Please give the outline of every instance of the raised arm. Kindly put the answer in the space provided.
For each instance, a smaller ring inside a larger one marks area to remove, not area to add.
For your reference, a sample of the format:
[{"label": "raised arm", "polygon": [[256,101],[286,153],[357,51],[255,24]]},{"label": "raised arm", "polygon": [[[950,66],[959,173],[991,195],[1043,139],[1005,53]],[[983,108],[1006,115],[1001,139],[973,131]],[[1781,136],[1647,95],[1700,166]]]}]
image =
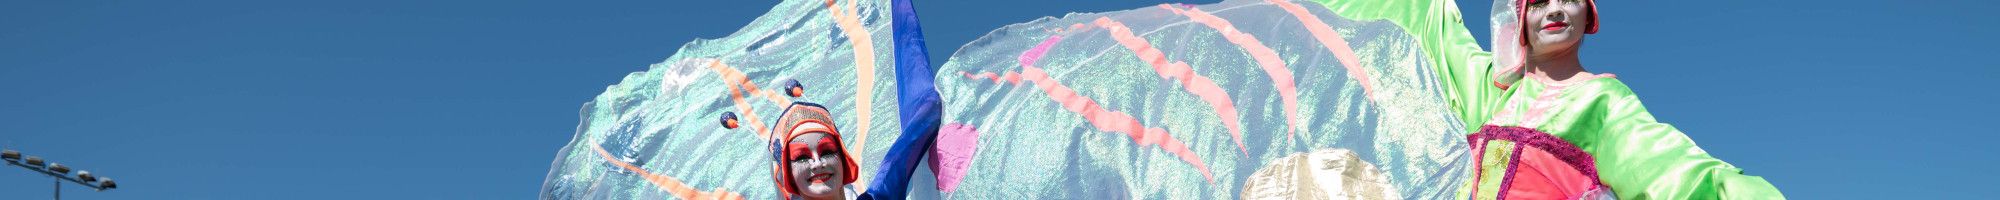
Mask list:
[{"label": "raised arm", "polygon": [[1694,143],[1689,137],[1670,125],[1657,122],[1632,93],[1621,85],[1617,85],[1597,100],[1595,107],[1603,112],[1602,129],[1596,135],[1595,143],[1584,148],[1595,156],[1602,180],[1622,199],[1783,199],[1782,194],[1772,185],[1761,177],[1746,175],[1739,169],[1708,154]]}]

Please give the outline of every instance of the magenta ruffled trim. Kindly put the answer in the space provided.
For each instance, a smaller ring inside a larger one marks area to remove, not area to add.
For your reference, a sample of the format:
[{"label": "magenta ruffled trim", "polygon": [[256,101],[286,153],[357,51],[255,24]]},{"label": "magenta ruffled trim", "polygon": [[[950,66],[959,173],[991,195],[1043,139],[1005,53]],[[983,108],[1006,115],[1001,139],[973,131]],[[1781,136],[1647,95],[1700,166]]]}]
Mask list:
[{"label": "magenta ruffled trim", "polygon": [[[1498,126],[1488,125],[1482,127],[1480,131],[1468,136],[1469,140],[1483,142],[1487,140],[1504,140],[1513,141],[1519,144],[1539,148],[1552,154],[1590,178],[1595,185],[1603,186],[1596,170],[1593,157],[1575,145],[1555,136],[1529,128],[1509,126]],[[1511,179],[1514,164],[1510,164],[1507,178]],[[1520,153],[1517,147],[1516,156]],[[1518,160],[1518,156],[1513,159]]]}]

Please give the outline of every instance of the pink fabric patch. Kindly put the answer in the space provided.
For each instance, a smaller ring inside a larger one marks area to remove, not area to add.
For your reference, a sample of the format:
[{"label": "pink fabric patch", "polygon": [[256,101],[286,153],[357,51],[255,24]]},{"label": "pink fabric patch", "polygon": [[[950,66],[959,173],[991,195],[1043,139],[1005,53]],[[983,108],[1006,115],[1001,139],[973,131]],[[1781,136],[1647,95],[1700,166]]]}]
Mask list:
[{"label": "pink fabric patch", "polygon": [[966,173],[976,152],[979,134],[973,126],[967,124],[953,123],[941,127],[932,149],[929,165],[936,176],[937,186],[944,194],[953,192]]}]

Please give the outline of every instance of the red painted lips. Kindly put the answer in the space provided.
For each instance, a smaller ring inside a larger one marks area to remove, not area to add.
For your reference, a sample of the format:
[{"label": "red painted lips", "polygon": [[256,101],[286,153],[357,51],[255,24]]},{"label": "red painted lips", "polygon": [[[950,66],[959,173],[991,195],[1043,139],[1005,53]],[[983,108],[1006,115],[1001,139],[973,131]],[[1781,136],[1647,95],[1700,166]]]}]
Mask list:
[{"label": "red painted lips", "polygon": [[1556,30],[1568,27],[1568,23],[1561,22],[1557,21],[1559,22],[1552,22],[1545,25],[1544,24],[1543,30]]}]

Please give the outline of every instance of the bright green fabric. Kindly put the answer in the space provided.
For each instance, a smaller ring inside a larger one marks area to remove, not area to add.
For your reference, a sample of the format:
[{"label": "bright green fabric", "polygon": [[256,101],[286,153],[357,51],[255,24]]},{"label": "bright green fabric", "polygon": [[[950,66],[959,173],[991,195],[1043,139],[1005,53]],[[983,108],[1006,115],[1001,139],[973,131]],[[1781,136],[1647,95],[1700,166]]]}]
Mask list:
[{"label": "bright green fabric", "polygon": [[[1567,140],[1595,157],[1601,180],[1623,199],[1782,199],[1783,195],[1772,185],[1760,177],[1743,175],[1742,170],[1709,155],[1684,134],[1673,127],[1655,120],[1626,85],[1614,78],[1599,78],[1566,84],[1534,79],[1521,80],[1506,91],[1495,87],[1491,77],[1492,54],[1481,49],[1465,27],[1457,6],[1451,1],[1437,0],[1352,1],[1315,0],[1341,16],[1359,20],[1387,20],[1403,27],[1419,39],[1424,51],[1436,65],[1431,70],[1437,74],[1455,114],[1467,124],[1467,130],[1475,130],[1484,125],[1531,127]],[[1543,120],[1526,117],[1536,104],[1551,106],[1542,111]],[[1546,92],[1554,93],[1555,98],[1537,99]]]},{"label": "bright green fabric", "polygon": [[[1511,141],[1494,141],[1480,146],[1489,149],[1486,153],[1480,153],[1479,166],[1502,166],[1500,167],[1481,167],[1478,174],[1480,177],[1476,180],[1505,180],[1507,165],[1514,164],[1512,158],[1516,148],[1521,148]],[[1494,199],[1497,195],[1502,187],[1503,181],[1467,181],[1475,183],[1476,187],[1468,187],[1462,189],[1470,190],[1476,188],[1475,193],[1461,195],[1475,195],[1481,199]]]},{"label": "bright green fabric", "polygon": [[[1770,199],[1783,198],[1777,189],[1760,177],[1743,175],[1742,170],[1709,155],[1684,134],[1668,124],[1657,122],[1630,89],[1616,78],[1580,78],[1584,80],[1566,84],[1531,78],[1517,82],[1492,120],[1485,120],[1485,125],[1531,127],[1569,141],[1594,157],[1601,180],[1623,199]],[[1534,114],[1537,106],[1543,107],[1539,118]],[[1550,94],[1554,97],[1541,97]]]}]

